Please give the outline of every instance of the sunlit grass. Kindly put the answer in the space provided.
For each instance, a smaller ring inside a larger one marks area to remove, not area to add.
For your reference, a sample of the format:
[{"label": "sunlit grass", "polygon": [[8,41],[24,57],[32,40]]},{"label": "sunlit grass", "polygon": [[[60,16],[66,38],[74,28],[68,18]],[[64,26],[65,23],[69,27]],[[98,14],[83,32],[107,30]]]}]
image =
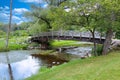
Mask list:
[{"label": "sunlit grass", "polygon": [[55,40],[51,42],[51,46],[54,48],[60,47],[73,46],[81,46],[92,45],[92,43],[89,43],[85,42],[87,43],[78,41],[68,40]]},{"label": "sunlit grass", "polygon": [[[25,41],[27,41],[27,37],[13,37],[9,39],[9,43],[8,48],[10,50],[15,50],[22,49],[26,48],[27,45]],[[5,38],[0,38],[0,51],[4,51],[6,43],[6,42]]]},{"label": "sunlit grass", "polygon": [[120,78],[120,51],[115,51],[117,52],[112,52],[108,55],[104,56],[94,57],[86,59],[80,60],[82,59],[75,60],[65,64],[55,67],[52,68],[44,71],[42,72],[40,72],[35,75],[34,75],[30,78],[27,79],[30,80],[119,80]]}]

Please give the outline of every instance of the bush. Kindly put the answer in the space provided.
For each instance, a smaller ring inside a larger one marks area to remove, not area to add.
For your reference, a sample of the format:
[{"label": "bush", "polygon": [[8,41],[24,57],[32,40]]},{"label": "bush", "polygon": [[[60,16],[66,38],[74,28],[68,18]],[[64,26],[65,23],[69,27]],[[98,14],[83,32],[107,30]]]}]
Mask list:
[{"label": "bush", "polygon": [[4,31],[0,30],[0,38],[6,37],[5,36],[6,33]]},{"label": "bush", "polygon": [[15,36],[28,36],[29,35],[27,31],[25,30],[17,30],[13,32],[12,35]]},{"label": "bush", "polygon": [[6,52],[10,50],[7,48],[8,49],[4,48],[0,48],[0,52]]},{"label": "bush", "polygon": [[[96,50],[97,56],[98,56],[102,55],[103,45],[97,45]],[[92,52],[95,56],[94,52],[94,49],[92,49]]]},{"label": "bush", "polygon": [[102,55],[103,45],[98,45],[96,51],[98,56]]}]

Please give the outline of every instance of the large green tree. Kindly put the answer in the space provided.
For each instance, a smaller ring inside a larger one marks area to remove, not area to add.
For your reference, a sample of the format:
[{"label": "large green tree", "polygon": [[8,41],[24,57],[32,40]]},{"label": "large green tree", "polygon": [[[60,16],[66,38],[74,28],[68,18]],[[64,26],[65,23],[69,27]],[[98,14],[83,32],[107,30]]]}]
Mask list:
[{"label": "large green tree", "polygon": [[60,24],[63,26],[61,27],[69,25],[67,26],[73,26],[77,27],[75,28],[78,29],[78,27],[75,26],[80,26],[79,27],[79,29],[83,27],[87,29],[87,30],[91,32],[93,39],[92,37],[94,44],[94,54],[97,55],[96,50],[95,34],[95,30],[96,32],[98,25],[99,27],[99,19],[100,21],[99,17],[100,19],[99,12],[99,6],[95,0],[90,1],[82,0],[77,0],[77,2],[74,2],[72,1],[63,5],[61,9],[56,10],[56,13],[54,13],[55,11],[52,13],[56,15],[52,16],[55,17],[54,25],[55,23]]},{"label": "large green tree", "polygon": [[[102,54],[105,55],[108,53],[111,42],[112,41],[113,33],[116,32],[116,29],[119,28],[120,20],[120,4],[119,6],[120,1],[118,0],[113,1],[109,0],[89,0],[91,1],[87,0],[77,0],[73,2],[72,1],[69,3],[63,5],[62,8],[58,8],[57,10],[52,11],[51,17],[54,17],[54,21],[53,24],[59,27],[60,25],[64,26],[69,25],[77,25],[81,27],[79,28],[84,27],[90,31],[93,37],[94,45],[94,51],[95,55],[97,55],[95,51],[96,51],[95,35],[95,31],[100,31],[102,33],[106,32],[106,36],[105,41],[103,46],[103,50]],[[65,11],[66,9],[66,13]]]},{"label": "large green tree", "polygon": [[102,54],[105,55],[108,53],[111,43],[113,35],[114,31],[115,33],[116,31],[119,27],[120,23],[119,20],[120,22],[120,14],[119,16],[120,12],[120,4],[119,6],[120,2],[119,0],[110,1],[112,0],[101,0],[100,4],[101,6],[101,11],[102,15],[101,24],[103,24],[103,25],[102,29],[103,27],[106,31],[106,39],[104,43],[103,50]]},{"label": "large green tree", "polygon": [[53,27],[51,23],[52,21],[53,23],[53,19],[52,18],[48,16],[51,10],[53,10],[53,8],[57,8],[63,3],[67,1],[68,0],[43,0],[49,5],[45,8],[41,7],[42,6],[32,5],[31,8],[32,9],[31,12],[28,12],[24,15],[31,18],[34,20],[34,23],[32,27],[34,27],[34,29],[32,28],[30,29],[35,30],[32,32],[38,31],[36,33],[43,31],[50,31]]},{"label": "large green tree", "polygon": [[63,3],[69,0],[43,0],[50,6],[54,6],[58,7],[59,6]]}]

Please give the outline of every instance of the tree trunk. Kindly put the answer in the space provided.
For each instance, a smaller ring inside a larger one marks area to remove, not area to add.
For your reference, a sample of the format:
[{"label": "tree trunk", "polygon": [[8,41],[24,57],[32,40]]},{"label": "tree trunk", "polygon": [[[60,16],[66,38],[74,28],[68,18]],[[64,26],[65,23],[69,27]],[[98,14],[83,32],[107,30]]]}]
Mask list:
[{"label": "tree trunk", "polygon": [[[10,0],[10,13],[9,24],[7,33],[6,42],[6,50],[8,48],[9,40],[10,33],[11,27],[12,15],[12,0]],[[9,72],[10,80],[14,80],[12,70],[10,63],[9,56],[8,58],[8,53],[6,53],[7,62],[8,64],[8,68]]]},{"label": "tree trunk", "polygon": [[10,31],[11,27],[12,15],[12,0],[10,0],[10,13],[9,24],[7,33],[6,42],[6,50],[8,48],[9,40]]},{"label": "tree trunk", "polygon": [[93,52],[94,50],[94,55],[97,56],[96,47],[95,37],[95,33],[94,35],[95,31],[94,31],[90,33],[92,33],[93,40],[94,46]]},{"label": "tree trunk", "polygon": [[96,47],[95,36],[95,28],[92,30],[88,30],[90,31],[92,35],[92,39],[94,44],[94,46],[93,50],[94,56],[97,56],[96,48],[97,46]]},{"label": "tree trunk", "polygon": [[104,43],[103,48],[102,55],[106,55],[109,51],[109,47],[110,47],[112,41],[113,33],[112,28],[108,29],[108,30],[106,34],[106,39]]}]

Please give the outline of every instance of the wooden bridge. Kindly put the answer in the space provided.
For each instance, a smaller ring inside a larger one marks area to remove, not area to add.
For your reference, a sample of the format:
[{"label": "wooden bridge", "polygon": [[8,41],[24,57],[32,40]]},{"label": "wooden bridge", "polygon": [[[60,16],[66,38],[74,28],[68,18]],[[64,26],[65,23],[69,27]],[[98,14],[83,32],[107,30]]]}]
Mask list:
[{"label": "wooden bridge", "polygon": [[[86,32],[74,31],[53,31],[51,32],[42,32],[38,34],[33,35],[30,40],[32,42],[36,42],[41,44],[43,46],[41,46],[43,49],[48,45],[50,40],[54,39],[61,40],[75,40],[80,41],[93,42],[93,38],[91,33],[90,32]],[[101,34],[97,32],[95,32],[95,41],[96,43],[103,44],[105,40],[105,37],[101,37]]]}]

